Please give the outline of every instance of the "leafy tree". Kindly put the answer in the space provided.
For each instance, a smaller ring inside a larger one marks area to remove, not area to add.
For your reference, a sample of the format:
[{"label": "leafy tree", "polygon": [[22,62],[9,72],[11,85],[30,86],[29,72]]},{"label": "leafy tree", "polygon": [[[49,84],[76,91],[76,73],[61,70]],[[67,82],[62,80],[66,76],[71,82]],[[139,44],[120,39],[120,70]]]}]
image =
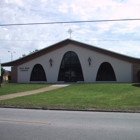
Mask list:
[{"label": "leafy tree", "polygon": [[26,55],[27,54],[22,54],[22,57],[25,57]]},{"label": "leafy tree", "polygon": [[40,50],[36,49],[34,51],[30,51],[29,55],[30,54],[34,53]]},{"label": "leafy tree", "polygon": [[[36,52],[40,50],[36,49],[34,51],[30,51],[29,54],[35,53]],[[19,58],[21,58],[26,56],[26,54],[22,54],[22,57]]]},{"label": "leafy tree", "polygon": [[3,76],[5,72],[5,68],[4,70],[1,66],[1,84],[3,81]]}]

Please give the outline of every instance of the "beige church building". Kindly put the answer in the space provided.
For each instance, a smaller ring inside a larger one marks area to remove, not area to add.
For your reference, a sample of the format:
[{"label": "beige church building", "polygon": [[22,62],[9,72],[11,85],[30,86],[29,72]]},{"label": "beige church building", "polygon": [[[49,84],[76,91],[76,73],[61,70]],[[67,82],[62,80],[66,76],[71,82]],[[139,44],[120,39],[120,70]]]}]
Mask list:
[{"label": "beige church building", "polygon": [[116,83],[122,82],[128,83],[137,82],[137,71],[140,66],[140,59],[127,56],[110,51],[104,49],[73,40],[67,39],[60,42],[45,48],[29,55],[11,62],[3,63],[2,66],[12,66],[11,77],[11,82],[16,83],[63,83],[67,82],[84,83],[117,82]]}]

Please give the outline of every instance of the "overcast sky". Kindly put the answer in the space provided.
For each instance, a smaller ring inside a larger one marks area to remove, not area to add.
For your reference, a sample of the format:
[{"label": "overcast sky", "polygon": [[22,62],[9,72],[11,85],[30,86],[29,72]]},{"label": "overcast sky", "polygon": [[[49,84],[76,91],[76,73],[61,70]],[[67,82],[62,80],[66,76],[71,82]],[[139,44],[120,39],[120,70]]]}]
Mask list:
[{"label": "overcast sky", "polygon": [[[32,51],[36,49],[42,49],[48,46],[69,38],[68,29],[72,29],[73,31],[71,36],[73,40],[75,40],[96,46],[102,48],[126,55],[140,58],[140,20],[136,21],[130,21],[108,22],[101,22],[81,23],[59,24],[36,25],[26,26],[0,26],[0,57],[1,63],[11,61],[11,51],[13,54],[13,60],[17,59],[24,54],[28,55]],[[93,20],[100,20],[123,19],[131,19],[140,18],[140,0],[0,0],[0,24],[6,24],[29,23],[52,22],[74,21]]]}]

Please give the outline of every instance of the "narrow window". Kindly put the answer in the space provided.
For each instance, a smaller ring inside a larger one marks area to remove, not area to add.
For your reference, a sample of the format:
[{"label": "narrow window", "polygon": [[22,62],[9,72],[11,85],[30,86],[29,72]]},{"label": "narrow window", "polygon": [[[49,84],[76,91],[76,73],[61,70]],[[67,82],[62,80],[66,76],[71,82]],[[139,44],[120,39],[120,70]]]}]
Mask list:
[{"label": "narrow window", "polygon": [[43,69],[42,65],[38,64],[36,64],[33,68],[30,79],[30,81],[47,81],[44,69]]}]

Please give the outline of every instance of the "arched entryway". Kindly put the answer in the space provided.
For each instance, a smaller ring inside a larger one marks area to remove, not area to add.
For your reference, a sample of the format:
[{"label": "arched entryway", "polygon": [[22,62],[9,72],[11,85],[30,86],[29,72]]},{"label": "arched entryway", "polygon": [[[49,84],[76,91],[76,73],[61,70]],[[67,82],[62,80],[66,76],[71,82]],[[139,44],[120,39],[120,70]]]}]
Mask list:
[{"label": "arched entryway", "polygon": [[30,79],[30,81],[47,81],[45,72],[42,66],[43,65],[37,64],[33,67],[33,68]]},{"label": "arched entryway", "polygon": [[101,64],[98,71],[96,78],[96,81],[116,81],[116,78],[113,68],[110,63],[106,62],[105,62]]},{"label": "arched entryway", "polygon": [[68,51],[68,52],[64,54],[60,67],[59,71],[58,80],[59,81],[71,82],[84,81],[83,74],[80,62],[78,57],[76,53],[72,51]]}]

